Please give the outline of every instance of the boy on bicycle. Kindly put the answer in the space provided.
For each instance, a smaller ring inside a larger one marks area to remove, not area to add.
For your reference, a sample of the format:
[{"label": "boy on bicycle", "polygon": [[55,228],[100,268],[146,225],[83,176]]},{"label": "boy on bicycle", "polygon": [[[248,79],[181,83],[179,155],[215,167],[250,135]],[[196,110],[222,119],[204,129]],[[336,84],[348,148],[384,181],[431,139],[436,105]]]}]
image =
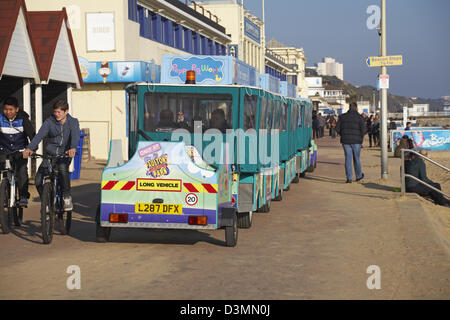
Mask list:
[{"label": "boy on bicycle", "polygon": [[[76,149],[80,139],[80,131],[78,119],[72,117],[68,112],[68,103],[64,100],[58,100],[53,107],[53,115],[46,120],[36,135],[23,153],[23,157],[27,158],[37,149],[40,142],[47,137],[47,143],[45,152],[50,155],[67,155],[71,158],[62,158],[57,160],[56,164],[59,174],[59,181],[61,186],[64,205],[64,210],[68,211],[73,209],[72,199],[70,189],[70,183],[69,166],[76,152]],[[40,195],[42,194],[43,182],[43,174],[48,164],[44,160],[36,173],[36,186]]]},{"label": "boy on bicycle", "polygon": [[19,206],[23,207],[27,207],[30,195],[28,191],[28,169],[27,167],[28,161],[23,158],[18,151],[25,149],[30,141],[35,135],[35,131],[27,113],[19,109],[18,100],[14,97],[8,97],[4,103],[3,111],[0,115],[0,163],[3,164],[6,158],[5,154],[8,153],[18,152],[17,155],[13,155],[13,167],[17,176],[17,184],[19,192]]}]

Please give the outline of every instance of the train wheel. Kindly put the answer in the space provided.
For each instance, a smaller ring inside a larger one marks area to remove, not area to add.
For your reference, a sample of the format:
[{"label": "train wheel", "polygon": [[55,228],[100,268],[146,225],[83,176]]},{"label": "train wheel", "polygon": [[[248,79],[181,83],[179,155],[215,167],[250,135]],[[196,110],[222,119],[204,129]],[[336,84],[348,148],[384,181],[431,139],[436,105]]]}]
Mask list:
[{"label": "train wheel", "polygon": [[[258,208],[257,212],[262,213],[267,212],[265,211],[266,205],[262,205],[262,206]],[[262,198],[261,201],[262,203]]]},{"label": "train wheel", "polygon": [[238,213],[237,219],[238,221],[238,227],[244,229],[249,229],[252,225],[252,220],[253,212],[249,211],[251,212],[242,213]]},{"label": "train wheel", "polygon": [[265,213],[269,213],[270,211],[271,204],[271,200],[270,200],[263,206],[264,210],[263,212]]},{"label": "train wheel", "polygon": [[292,182],[296,184],[298,184],[300,180],[299,179],[299,175],[297,174],[296,173],[295,177]]},{"label": "train wheel", "polygon": [[282,191],[280,188],[278,191],[278,195],[272,200],[277,201],[282,201],[283,197],[282,199]]},{"label": "train wheel", "polygon": [[305,178],[306,176],[306,172],[303,172],[299,174],[300,178]]},{"label": "train wheel", "polygon": [[225,227],[225,238],[226,246],[229,247],[234,247],[237,245],[238,235],[238,220],[236,214],[234,214],[233,217],[233,221],[232,226],[229,226]]},{"label": "train wheel", "polygon": [[109,227],[103,227],[101,226],[100,211],[100,206],[97,207],[96,218],[96,241],[102,243],[108,242],[110,240],[111,228]]}]

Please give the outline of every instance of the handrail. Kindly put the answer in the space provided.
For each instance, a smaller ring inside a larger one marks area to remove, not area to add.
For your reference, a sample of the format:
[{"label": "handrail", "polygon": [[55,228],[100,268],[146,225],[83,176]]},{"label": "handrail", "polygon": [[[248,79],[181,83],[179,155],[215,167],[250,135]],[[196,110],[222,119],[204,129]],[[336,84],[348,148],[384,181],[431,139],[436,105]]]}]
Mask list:
[{"label": "handrail", "polygon": [[421,154],[421,153],[414,150],[406,149],[401,149],[402,153],[405,152],[410,152],[420,156],[421,157],[434,164],[447,171],[448,172],[450,172],[450,169],[429,158]]},{"label": "handrail", "polygon": [[449,195],[438,189],[421,180],[416,177],[409,174],[405,174],[405,161],[404,156],[405,152],[410,152],[415,154],[450,173],[450,169],[429,158],[414,150],[406,149],[401,149],[401,190],[403,197],[406,193],[406,188],[405,179],[406,177],[411,178],[416,181],[420,183],[441,194],[450,199],[450,195]]}]

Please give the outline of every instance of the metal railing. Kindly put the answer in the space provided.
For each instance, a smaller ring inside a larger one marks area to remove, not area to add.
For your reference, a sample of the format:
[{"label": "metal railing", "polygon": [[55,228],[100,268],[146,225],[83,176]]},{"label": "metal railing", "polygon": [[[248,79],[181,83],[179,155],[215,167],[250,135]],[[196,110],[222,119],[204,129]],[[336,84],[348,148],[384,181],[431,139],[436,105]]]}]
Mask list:
[{"label": "metal railing", "polygon": [[[450,116],[450,111],[432,111],[428,112],[422,112],[412,113],[408,113],[408,117],[416,118],[419,117],[446,117]],[[402,119],[403,117],[403,113],[388,113],[388,118]]]},{"label": "metal railing", "polygon": [[410,178],[416,181],[441,194],[450,199],[450,195],[449,195],[425,182],[421,180],[414,176],[405,173],[405,152],[409,152],[417,155],[435,165],[447,171],[448,172],[450,172],[450,169],[427,157],[416,151],[408,149],[401,149],[401,192],[404,197],[406,193],[406,187],[405,178]]}]

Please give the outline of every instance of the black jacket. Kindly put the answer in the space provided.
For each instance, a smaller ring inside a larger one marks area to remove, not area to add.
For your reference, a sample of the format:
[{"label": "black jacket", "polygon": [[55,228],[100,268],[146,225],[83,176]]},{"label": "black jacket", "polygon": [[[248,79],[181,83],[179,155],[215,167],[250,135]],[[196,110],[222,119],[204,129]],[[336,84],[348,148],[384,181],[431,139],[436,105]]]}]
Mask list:
[{"label": "black jacket", "polygon": [[341,144],[362,144],[364,136],[367,132],[367,128],[366,123],[362,115],[360,115],[357,111],[349,110],[348,112],[340,116],[336,126],[336,131],[341,137]]},{"label": "black jacket", "polygon": [[29,142],[35,135],[35,131],[30,121],[29,116],[26,112],[20,110],[17,114],[15,119],[10,121],[2,112],[0,115],[0,153],[8,153],[26,148]]},{"label": "black jacket", "polygon": [[[427,178],[426,170],[426,166],[424,162],[421,158],[417,156],[411,160],[407,161],[405,161],[405,173],[413,176],[429,184],[432,184],[432,181]],[[405,180],[406,188],[407,191],[413,191],[415,187],[419,185],[419,182],[416,181],[410,178],[406,178]]]}]

